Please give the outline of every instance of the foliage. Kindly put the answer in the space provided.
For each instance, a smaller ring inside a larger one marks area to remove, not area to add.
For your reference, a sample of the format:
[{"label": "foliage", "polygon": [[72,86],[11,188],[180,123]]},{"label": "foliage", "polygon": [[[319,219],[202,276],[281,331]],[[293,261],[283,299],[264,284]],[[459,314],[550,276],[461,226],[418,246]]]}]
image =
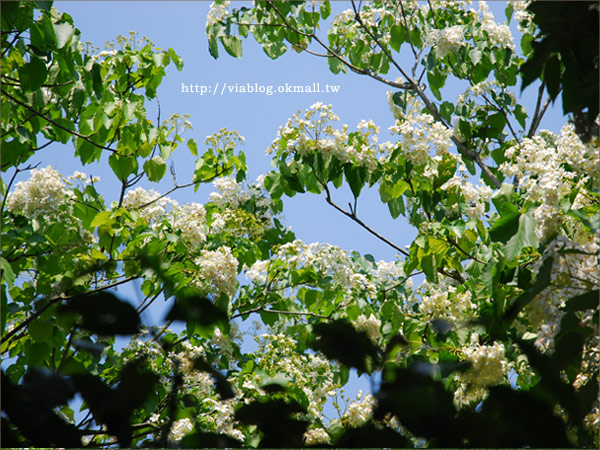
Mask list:
[{"label": "foliage", "polygon": [[[548,105],[543,87],[531,117],[513,94],[526,59],[536,47],[536,27],[523,2],[509,2],[506,12],[520,23],[522,57],[506,24],[497,23],[483,1],[477,11],[462,2],[366,2],[329,19],[327,39],[316,34],[331,14],[330,2],[265,2],[229,9],[229,1],[213,4],[206,24],[210,53],[217,58],[220,46],[233,57],[242,56],[242,40],[252,35],[273,60],[290,49],[324,54],[333,73],[354,72],[390,85],[388,100],[394,119],[391,142],[379,141],[380,127],[371,121],[341,127],[331,106],[318,103],[283,124],[269,151],[275,170],[253,182],[247,182],[245,155],[236,148],[244,140],[235,131],[219,130],[201,145],[181,135],[191,127],[183,115],[151,122],[146,113],[171,62],[180,70],[184,64],[172,49],[160,50],[143,38],[121,37],[104,51],[84,47],[70,17],[44,2],[7,3],[2,9],[2,172],[13,172],[8,183],[2,182],[2,433],[4,446],[247,447],[351,446],[412,447],[589,447],[598,446],[598,344],[600,150],[596,136],[584,143],[568,123],[559,134],[537,130]],[[398,252],[397,260],[386,262],[327,244],[303,243],[281,224],[282,198],[299,194],[321,195],[329,205]],[[100,181],[78,172],[67,178],[52,168],[27,167],[27,160],[53,142],[71,143],[83,164],[99,163],[104,154],[121,188],[119,198],[108,202],[95,189]],[[358,216],[358,202],[366,189],[376,189],[394,219],[401,216],[419,231],[407,248],[382,235]],[[192,181],[174,186],[164,194],[134,186],[145,177],[155,183],[164,177],[170,157],[181,143],[197,158]],[[382,378],[376,391],[350,400],[342,391],[352,369]],[[204,203],[180,204],[170,196],[177,190],[212,182],[215,190]],[[257,351],[243,351],[238,323],[258,317],[265,332],[256,331]],[[139,314],[160,297],[169,303],[164,325],[143,325]],[[113,288],[138,279],[145,299],[137,305],[116,296]],[[334,200],[341,185],[349,186],[353,201],[347,211]],[[443,88],[450,77],[465,89],[455,100]],[[327,421],[322,410],[330,398],[340,416]],[[133,336],[125,349],[116,346],[116,335]],[[78,415],[72,409],[75,394],[84,400]],[[29,170],[31,178],[14,184],[18,173]],[[182,321],[186,328],[178,335],[169,326]],[[557,92],[541,74],[553,98]]]}]

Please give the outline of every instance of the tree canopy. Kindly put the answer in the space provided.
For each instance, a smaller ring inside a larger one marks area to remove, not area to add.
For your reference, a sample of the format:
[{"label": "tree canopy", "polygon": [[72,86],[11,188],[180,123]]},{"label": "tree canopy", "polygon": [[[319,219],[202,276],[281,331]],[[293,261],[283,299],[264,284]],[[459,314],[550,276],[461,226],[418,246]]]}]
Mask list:
[{"label": "tree canopy", "polygon": [[[206,22],[209,54],[242,57],[244,40],[254,38],[272,60],[289,51],[306,52],[340,76],[367,76],[391,88],[381,105],[393,114],[392,139],[384,142],[379,124],[364,119],[354,128],[341,124],[332,106],[319,102],[283,121],[268,151],[275,170],[250,181],[240,133],[223,128],[202,142],[182,135],[192,128],[184,113],[153,121],[148,114],[168,67],[184,68],[176,49],[160,49],[143,37],[121,36],[103,51],[85,46],[72,18],[48,2],[7,2],[2,5],[1,125],[2,139],[2,250],[1,263],[2,447],[403,447],[599,447],[599,437],[600,147],[597,132],[598,47],[566,42],[559,24],[590,23],[577,36],[597,42],[598,4],[561,5],[561,17],[550,16],[543,4],[513,1],[506,3],[506,22],[498,22],[485,3],[396,1],[348,2],[350,8],[333,17],[329,1],[264,1],[249,4],[214,1]],[[299,241],[282,219],[286,198],[301,194],[313,195],[398,253],[388,262],[326,243]],[[114,178],[109,181],[27,163],[54,143],[70,144],[84,166],[107,160]],[[417,236],[406,248],[358,215],[361,193],[375,189],[392,218],[410,223]],[[163,193],[139,187],[140,181],[158,182],[165,177],[174,152],[189,151],[196,159],[192,178],[180,184],[173,173],[173,188]],[[559,133],[539,129],[542,117],[561,91],[564,112],[571,115]],[[380,380],[372,392],[349,398],[343,393],[352,369]],[[212,183],[214,191],[200,203],[177,202],[176,192]],[[165,322],[148,325],[140,316],[157,298],[166,300]],[[243,349],[240,327],[258,319],[255,352]],[[120,297],[113,288],[138,280],[143,298],[138,303]],[[539,88],[533,111],[519,103],[519,90]],[[119,198],[103,198],[97,187],[104,182],[119,183]],[[336,199],[340,187],[348,187],[353,199],[346,207]],[[444,87],[449,79],[463,87],[460,96],[449,96]],[[339,416],[328,420],[322,411],[331,402]],[[507,24],[518,23],[520,43]],[[79,411],[73,409],[76,395],[84,400]],[[116,337],[130,339],[123,348]]]}]

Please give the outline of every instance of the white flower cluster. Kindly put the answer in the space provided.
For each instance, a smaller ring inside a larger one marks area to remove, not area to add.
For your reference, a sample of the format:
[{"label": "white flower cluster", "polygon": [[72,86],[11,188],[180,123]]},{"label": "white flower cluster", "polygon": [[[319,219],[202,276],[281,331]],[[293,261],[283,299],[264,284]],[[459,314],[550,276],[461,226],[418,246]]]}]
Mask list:
[{"label": "white flower cluster", "polygon": [[481,28],[487,35],[492,46],[498,46],[508,48],[515,50],[515,47],[512,34],[508,25],[504,24],[499,24],[495,22],[494,15],[493,13],[489,11],[489,7],[485,1],[479,1],[479,11],[481,15]]},{"label": "white flower cluster", "polygon": [[170,222],[173,228],[181,232],[181,238],[188,246],[192,252],[197,252],[206,240],[206,212],[202,204],[196,203],[189,203],[182,205],[175,205],[171,210],[169,217]]},{"label": "white flower cluster", "polygon": [[507,373],[507,362],[505,356],[505,349],[503,344],[496,342],[492,345],[479,345],[479,337],[477,333],[473,333],[470,345],[463,348],[464,359],[473,365],[465,372],[455,374],[460,384],[458,388],[455,392],[454,400],[456,405],[460,407],[473,404],[483,399],[487,392],[487,387],[498,384],[504,381]]},{"label": "white flower cluster", "polygon": [[54,169],[49,166],[43,169],[32,169],[30,178],[26,181],[22,181],[17,183],[14,191],[9,193],[6,202],[6,206],[7,210],[14,214],[21,214],[29,219],[41,219],[50,220],[58,218],[65,215],[64,206],[71,201],[73,194],[71,190],[67,189],[67,184],[65,178]]},{"label": "white flower cluster", "polygon": [[218,192],[213,192],[209,194],[209,201],[217,205],[222,208],[228,207],[236,208],[248,201],[250,197],[248,193],[243,190],[241,185],[232,177],[224,177],[222,178],[218,178],[212,182]]},{"label": "white flower cluster", "polygon": [[[397,285],[405,276],[403,265],[398,261],[387,261],[381,260],[376,263],[375,269],[371,270],[372,280],[375,285],[382,288],[391,288]],[[410,283],[410,279],[406,281]]]},{"label": "white flower cluster", "polygon": [[162,220],[166,213],[168,206],[173,204],[173,201],[165,197],[159,199],[161,194],[152,189],[148,191],[140,186],[135,189],[128,191],[123,200],[122,206],[129,211],[134,211],[147,223],[155,226]]},{"label": "white flower cluster", "polygon": [[184,436],[190,433],[193,429],[193,424],[189,418],[183,418],[173,423],[172,427],[169,434],[169,440],[173,442],[177,442],[181,440]]},{"label": "white flower cluster", "polygon": [[419,311],[432,319],[436,319],[448,321],[457,324],[461,324],[475,316],[476,310],[476,306],[472,301],[471,292],[461,287],[456,287],[451,283],[454,281],[448,278],[444,278],[436,285],[425,282],[419,286],[414,295],[420,295],[420,300],[415,298],[415,302],[419,304]]},{"label": "white flower cluster", "polygon": [[[583,144],[576,134],[573,125],[567,124],[562,128],[560,136],[547,132],[532,138],[525,138],[522,142],[508,149],[505,154],[508,160],[499,167],[505,176],[518,176],[520,190],[527,200],[541,205],[534,212],[536,223],[536,233],[540,239],[545,239],[558,229],[564,222],[565,218],[561,211],[560,202],[575,189],[582,188],[589,181],[594,188],[600,186],[600,147],[596,138],[588,144]],[[585,188],[577,195],[583,199]]]},{"label": "white flower cluster", "polygon": [[160,194],[152,189],[147,192],[142,186],[128,192],[123,201],[123,207],[138,214],[141,219],[156,231],[160,229],[163,219],[167,219],[175,231],[180,231],[182,240],[192,252],[197,252],[206,240],[206,212],[202,204],[196,203],[190,203],[181,205],[175,200],[165,197],[160,198]]},{"label": "white flower cluster", "polygon": [[452,145],[453,130],[445,127],[442,123],[434,120],[433,116],[427,113],[419,114],[418,102],[414,102],[406,116],[402,120],[398,120],[389,130],[394,134],[400,135],[396,146],[400,148],[403,156],[415,166],[424,166],[431,158],[431,156],[447,154]]},{"label": "white flower cluster", "polygon": [[213,398],[205,398],[203,401],[204,404],[211,407],[211,413],[204,416],[205,420],[211,422],[216,432],[225,434],[233,438],[243,442],[245,438],[243,432],[235,428],[235,403],[241,401],[239,397],[230,399],[222,401],[218,401]]},{"label": "white flower cluster", "polygon": [[524,33],[531,30],[528,29],[533,25],[532,16],[527,9],[532,0],[509,0],[508,3],[513,6],[514,14],[514,18],[517,23],[517,25],[519,32]]},{"label": "white flower cluster", "polygon": [[358,132],[349,133],[347,125],[343,125],[342,130],[334,129],[330,122],[339,120],[338,116],[333,113],[331,105],[325,105],[318,101],[302,114],[300,110],[289,119],[285,127],[281,127],[278,132],[277,137],[267,151],[267,154],[284,150],[302,155],[317,151],[326,156],[331,155],[345,163],[349,162],[366,167],[372,171],[377,167],[378,155],[389,153],[391,147],[390,143],[377,144],[380,128],[371,121],[362,121],[357,125]]},{"label": "white flower cluster", "polygon": [[215,251],[206,250],[202,250],[200,256],[193,261],[198,265],[201,286],[202,285],[219,293],[224,293],[231,296],[235,293],[237,282],[237,275],[238,261],[233,255],[230,248],[226,246],[222,246]]},{"label": "white flower cluster", "polygon": [[444,29],[433,29],[428,32],[426,36],[426,40],[427,44],[433,47],[435,53],[439,58],[443,58],[448,54],[456,51],[460,47],[466,44],[463,33],[463,26],[459,25],[455,25]]},{"label": "white flower cluster", "polygon": [[312,428],[304,433],[304,439],[306,446],[310,447],[311,446],[316,446],[322,444],[331,444],[331,440],[329,435],[325,429],[321,428]]},{"label": "white flower cluster", "polygon": [[[334,381],[333,364],[323,357],[317,354],[300,354],[296,347],[296,341],[291,337],[283,333],[272,334],[263,334],[260,339],[255,361],[257,365],[270,376],[282,376],[295,386],[301,388],[309,400],[308,413],[312,419],[318,419],[322,416],[322,412],[329,395],[335,395],[336,390],[342,387]],[[259,390],[260,378],[254,373],[247,375],[243,383],[243,388],[251,390]]]},{"label": "white flower cluster", "polygon": [[[551,285],[545,289],[527,306],[526,315],[531,325],[533,331],[537,333],[535,345],[541,352],[547,352],[553,349],[554,339],[560,330],[560,323],[564,313],[561,309],[568,299],[597,288],[600,284],[600,245],[594,242],[582,245],[576,243],[563,236],[559,236],[547,247],[547,254],[552,254],[554,258],[551,274]],[[534,266],[535,271],[540,268],[543,259]]]},{"label": "white flower cluster", "polygon": [[348,425],[355,428],[359,427],[368,421],[372,416],[375,403],[375,398],[369,393],[363,396],[362,390],[357,395],[357,400],[351,403],[348,407],[344,417],[348,421]]},{"label": "white flower cluster", "polygon": [[356,320],[352,322],[356,330],[366,332],[366,333],[373,343],[377,344],[377,340],[381,337],[381,321],[377,318],[371,313],[369,317],[363,314],[359,315]]},{"label": "white flower cluster", "polygon": [[[228,230],[236,235],[256,235],[273,226],[273,220],[275,216],[273,209],[274,205],[264,186],[264,175],[260,175],[255,182],[249,184],[247,191],[232,177],[219,178],[213,182],[218,191],[209,194],[209,200],[220,208],[222,212],[213,212],[210,229],[211,233],[218,233]],[[244,206],[251,200],[254,208],[251,214]]]},{"label": "white flower cluster", "polygon": [[[463,212],[470,219],[480,219],[485,213],[488,208],[488,204],[493,192],[489,186],[483,184],[476,187],[463,176],[454,176],[441,186],[441,189],[445,191],[451,191],[463,197],[466,208]],[[459,205],[455,203],[450,206],[454,213],[458,213]]]},{"label": "white flower cluster", "polygon": [[[331,277],[334,283],[347,292],[354,290],[367,292],[371,296],[376,295],[376,287],[365,274],[359,273],[359,267],[352,260],[348,253],[338,247],[328,244],[312,243],[307,245],[299,239],[281,246],[275,255],[273,259],[283,262],[288,270],[296,270],[302,268],[310,267],[323,277]],[[267,279],[268,261],[258,261],[246,272],[246,276],[256,284],[263,284]]]},{"label": "white flower cluster", "polygon": [[230,1],[228,0],[218,0],[211,3],[206,23],[206,29],[221,21],[227,16],[228,12],[227,8],[229,7]]}]

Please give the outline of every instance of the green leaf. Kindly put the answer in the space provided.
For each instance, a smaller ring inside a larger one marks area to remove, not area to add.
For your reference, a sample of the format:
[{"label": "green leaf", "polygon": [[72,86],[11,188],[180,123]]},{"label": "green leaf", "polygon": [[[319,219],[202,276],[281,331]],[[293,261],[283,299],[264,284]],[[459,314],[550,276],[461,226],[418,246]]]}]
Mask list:
[{"label": "green leaf", "polygon": [[53,25],[54,31],[56,35],[57,43],[57,49],[63,48],[71,39],[75,33],[75,29],[71,23],[65,22],[60,22],[62,23],[57,23]]},{"label": "green leaf", "polygon": [[[263,49],[266,54],[272,59],[276,59],[282,55],[287,51],[287,46],[282,42],[270,42],[263,44]],[[241,53],[241,48],[240,51]]]},{"label": "green leaf", "polygon": [[193,139],[189,139],[187,142],[188,147],[191,153],[195,156],[197,156],[198,155],[197,150],[197,144],[195,140]]},{"label": "green leaf", "polygon": [[404,202],[403,201],[402,197],[397,197],[399,198],[393,198],[389,200],[387,204],[392,218],[396,219],[400,214],[404,214],[405,210]]},{"label": "green leaf", "polygon": [[215,59],[219,58],[218,57],[218,48],[216,36],[213,34],[209,34],[208,36],[209,50],[209,54]]},{"label": "green leaf", "polygon": [[600,303],[600,290],[593,290],[577,296],[571,298],[566,302],[565,311],[577,311],[597,308]]},{"label": "green leaf", "polygon": [[284,193],[284,188],[281,183],[282,181],[282,177],[279,173],[272,171],[265,177],[265,187],[268,192],[272,198],[277,199],[281,198]]},{"label": "green leaf", "polygon": [[568,215],[575,218],[585,225],[593,234],[600,228],[600,213],[597,212],[591,216],[585,213],[583,209],[579,209],[577,210],[569,210]]},{"label": "green leaf", "polygon": [[362,167],[358,167],[347,165],[344,171],[347,181],[355,198],[358,198],[363,187],[365,183],[368,174],[366,168]]},{"label": "green leaf", "polygon": [[518,297],[506,312],[504,317],[505,325],[509,325],[511,321],[515,319],[520,311],[543,290],[550,284],[552,268],[554,260],[553,256],[548,256],[543,262],[538,272],[536,280],[534,284],[522,294]]},{"label": "green leaf", "polygon": [[548,93],[553,101],[560,91],[561,73],[561,63],[557,54],[552,54],[545,64],[544,69],[543,78],[547,88]]},{"label": "green leaf", "polygon": [[320,3],[320,12],[322,19],[327,19],[331,13],[331,6],[329,1],[325,1]]},{"label": "green leaf", "polygon": [[476,48],[474,48],[469,51],[469,56],[474,65],[476,65],[480,62],[482,57],[482,51]]},{"label": "green leaf", "polygon": [[28,330],[30,335],[35,342],[43,342],[48,341],[51,337],[53,333],[53,327],[51,323],[47,321],[35,320],[29,325]]},{"label": "green leaf", "polygon": [[137,158],[130,156],[121,156],[115,153],[113,153],[109,158],[109,164],[115,174],[119,179],[124,180],[131,174],[136,172],[138,168]]},{"label": "green leaf", "polygon": [[32,56],[30,61],[19,68],[19,77],[21,84],[23,90],[31,92],[36,90],[42,86],[47,77],[47,71],[45,63],[41,59]]},{"label": "green leaf", "polygon": [[232,36],[224,36],[220,37],[221,42],[226,51],[232,56],[238,58],[242,57],[242,48],[241,39],[236,36]]},{"label": "green leaf", "polygon": [[498,210],[501,215],[492,225],[489,230],[489,235],[493,241],[506,243],[517,231],[519,226],[520,214],[518,207],[506,200],[505,191],[503,192],[504,185],[501,189],[492,199]]},{"label": "green leaf", "polygon": [[399,52],[402,44],[406,41],[408,36],[404,27],[396,25],[391,27],[390,36],[391,34],[390,45],[396,52]]},{"label": "green leaf", "polygon": [[525,109],[522,105],[518,104],[517,104],[514,111],[515,116],[522,128],[525,128],[525,121],[528,117],[527,113]]},{"label": "green leaf", "polygon": [[175,65],[179,72],[183,69],[184,62],[183,64],[183,59],[178,56],[172,48],[169,48],[168,52],[171,59]]},{"label": "green leaf", "polygon": [[95,216],[90,225],[90,227],[96,227],[111,223],[112,222],[111,213],[110,211],[101,211]]},{"label": "green leaf", "polygon": [[510,261],[519,254],[522,249],[526,247],[536,247],[539,245],[539,241],[535,232],[535,220],[533,216],[533,210],[527,211],[527,213],[520,215],[517,233],[512,236],[505,245],[505,255],[508,261]]},{"label": "green leaf", "polygon": [[78,314],[81,318],[80,327],[92,333],[104,336],[121,335],[130,335],[138,332],[140,324],[140,319],[138,314],[133,306],[127,302],[120,299],[110,292],[100,292],[93,294],[82,294],[70,300],[67,304],[63,305],[59,308],[59,313],[64,314]]},{"label": "green leaf", "polygon": [[332,73],[336,74],[340,72],[345,73],[346,71],[345,64],[341,61],[336,58],[327,58],[328,60],[329,67]]},{"label": "green leaf", "polygon": [[0,256],[0,266],[2,270],[2,276],[1,278],[3,282],[7,284],[9,288],[13,287],[15,280],[15,275],[9,262],[4,258]]},{"label": "green leaf", "polygon": [[447,122],[451,122],[452,116],[453,113],[455,109],[453,104],[449,102],[445,101],[440,105],[440,113],[442,116]]},{"label": "green leaf", "polygon": [[144,162],[144,170],[148,177],[149,181],[157,182],[161,180],[165,174],[167,166],[165,160],[160,156],[156,156]]}]

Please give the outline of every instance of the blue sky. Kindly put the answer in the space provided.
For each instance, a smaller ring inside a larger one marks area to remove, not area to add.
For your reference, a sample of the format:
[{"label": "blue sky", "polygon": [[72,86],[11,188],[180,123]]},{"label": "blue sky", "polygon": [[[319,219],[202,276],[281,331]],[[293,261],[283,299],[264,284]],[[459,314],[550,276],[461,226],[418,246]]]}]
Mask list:
[{"label": "blue sky", "polygon": [[[157,46],[164,49],[172,48],[184,59],[184,70],[178,73],[173,66],[168,72],[158,92],[163,119],[174,113],[188,114],[195,129],[183,137],[193,137],[200,145],[206,136],[224,127],[236,130],[247,139],[242,149],[248,157],[251,179],[270,170],[270,157],[265,155],[265,150],[276,136],[277,131],[297,109],[303,110],[316,102],[331,103],[342,124],[346,123],[352,128],[362,119],[373,119],[382,129],[381,140],[390,139],[387,128],[394,123],[385,97],[388,87],[367,77],[351,73],[334,75],[329,70],[326,61],[307,54],[290,52],[272,61],[252,39],[243,40],[243,58],[233,59],[221,48],[221,57],[215,61],[208,53],[205,24],[210,2],[135,2],[57,1],[55,5],[59,11],[68,12],[81,32],[81,40],[102,48],[106,41],[113,41],[118,34],[127,35],[130,30],[147,37]],[[323,196],[305,194],[284,200],[285,224],[291,226],[298,237],[306,242],[327,242],[344,248],[374,255],[375,259],[394,260],[396,252],[361,229],[325,203]],[[81,167],[73,155],[74,149],[71,143],[65,146],[55,145],[42,152],[30,162],[51,165],[67,176],[77,170],[102,177],[98,187],[108,203],[118,198],[118,187],[104,157],[100,164]],[[224,84],[301,85],[316,83],[340,86],[337,94],[245,94],[203,95],[181,92],[181,83],[216,86]],[[394,222],[376,192],[370,191],[358,203],[358,213],[362,220],[400,246],[409,245],[416,232],[401,217]],[[192,180],[193,157],[185,147],[180,147],[173,155],[179,184]],[[213,187],[208,186],[194,193],[192,189],[178,191],[172,196],[180,202],[206,202]],[[565,122],[558,103],[542,123],[542,127],[557,132]],[[169,175],[158,185],[147,182],[140,185],[166,192],[172,185]],[[523,103],[530,112],[537,88],[532,86],[525,90]],[[503,20],[505,2],[489,2],[497,20]],[[337,204],[346,205],[351,198],[348,189],[334,193]],[[444,90],[451,102],[462,92],[454,85],[450,85]],[[333,2],[334,13],[351,7],[350,2]],[[150,310],[151,320],[162,320],[162,306]],[[368,388],[367,381],[352,382],[349,391]],[[136,296],[133,288],[121,289],[123,296]],[[392,79],[399,75],[391,73],[387,76]],[[322,37],[327,35],[323,26]]]}]

